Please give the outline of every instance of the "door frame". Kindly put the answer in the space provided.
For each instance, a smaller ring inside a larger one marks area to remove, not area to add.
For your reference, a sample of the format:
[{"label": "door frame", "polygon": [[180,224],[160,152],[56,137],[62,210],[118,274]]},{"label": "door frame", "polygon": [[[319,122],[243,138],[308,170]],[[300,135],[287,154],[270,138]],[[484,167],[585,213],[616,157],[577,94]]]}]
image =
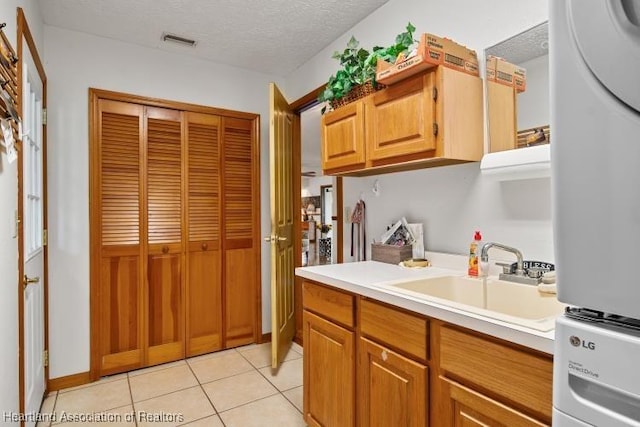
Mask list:
[{"label": "door frame", "polygon": [[[97,186],[93,172],[97,167],[95,156],[91,153],[92,147],[96,146],[98,139],[98,120],[99,114],[98,101],[102,99],[133,103],[149,107],[155,107],[222,116],[232,118],[253,120],[253,131],[256,137],[255,148],[257,155],[257,160],[253,166],[253,174],[255,178],[254,201],[255,210],[259,213],[254,216],[254,233],[252,244],[256,251],[256,262],[255,269],[256,281],[254,305],[254,342],[258,343],[262,342],[262,298],[261,294],[262,286],[261,267],[262,247],[260,215],[261,210],[260,189],[260,165],[261,161],[260,150],[260,114],[236,111],[219,108],[143,96],[94,88],[89,88],[89,142],[90,152],[89,187],[91,191]],[[101,322],[99,314],[100,304],[98,285],[100,281],[100,254],[98,238],[98,231],[95,226],[97,219],[97,214],[90,197],[89,203],[90,223],[90,359],[89,382],[97,381],[100,377],[100,362]],[[222,327],[223,343],[225,339],[225,308],[222,307]]]},{"label": "door frame", "polygon": [[[18,316],[19,356],[18,360],[19,380],[19,409],[22,414],[25,410],[25,381],[24,330],[24,291],[23,287],[24,265],[24,207],[24,179],[23,175],[24,151],[24,145],[18,151],[18,159],[17,163],[18,173],[18,289]],[[17,109],[20,117],[23,117],[23,74],[22,59],[25,47],[23,43],[23,37],[35,64],[43,86],[43,110],[46,111],[47,105],[47,80],[45,71],[26,18],[23,8],[17,7],[17,55],[19,59],[17,66],[18,90],[18,104]],[[48,352],[48,242],[43,240],[43,279],[42,283],[44,299],[44,350]],[[43,121],[42,159],[43,167],[43,229],[46,234],[48,227],[48,218],[47,211],[48,207],[47,184],[47,141],[46,122]],[[45,363],[44,373],[45,389],[45,396],[49,387],[49,365]],[[20,425],[25,425],[23,420]]]},{"label": "door frame", "polygon": [[[301,145],[301,113],[319,104],[318,97],[325,90],[326,84],[323,84],[290,104],[294,112],[293,149],[293,172],[294,178],[293,189],[294,195],[301,195],[302,156]],[[343,218],[343,177],[337,177],[335,186],[334,201],[336,205],[337,236],[336,247],[337,254],[336,263],[342,263],[344,259],[343,236],[344,223]],[[294,268],[302,267],[302,243],[301,238],[302,234],[301,211],[302,204],[301,197],[294,197],[293,207],[294,211]],[[303,345],[302,326],[302,279],[295,275],[294,288],[294,300],[296,329],[294,340],[298,345]]]}]

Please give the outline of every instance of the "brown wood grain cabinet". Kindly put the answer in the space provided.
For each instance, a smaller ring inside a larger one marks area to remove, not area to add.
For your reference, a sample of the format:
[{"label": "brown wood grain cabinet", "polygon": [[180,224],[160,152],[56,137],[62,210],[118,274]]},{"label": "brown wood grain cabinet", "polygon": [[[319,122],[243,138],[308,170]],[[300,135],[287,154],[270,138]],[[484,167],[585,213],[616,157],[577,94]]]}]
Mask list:
[{"label": "brown wood grain cabinet", "polygon": [[476,161],[480,160],[484,152],[483,101],[482,79],[440,66],[396,83],[367,97],[325,114],[322,123],[322,135],[323,169],[326,174],[350,176],[361,176]]},{"label": "brown wood grain cabinet", "polygon": [[166,362],[253,342],[257,335],[256,307],[259,303],[259,197],[257,116],[246,113],[215,114],[95,97],[92,101],[92,258],[92,287],[92,317],[97,327],[92,326],[92,371],[100,376]]},{"label": "brown wood grain cabinet", "polygon": [[304,368],[304,416],[307,423],[314,426],[352,425],[365,426],[452,426],[459,427],[482,426],[510,427],[549,426],[551,421],[551,395],[552,357],[517,345],[394,306],[319,283],[303,280]]},{"label": "brown wood grain cabinet", "polygon": [[364,105],[363,101],[358,101],[331,112],[323,115],[321,127],[322,139],[321,151],[323,170],[348,170],[361,168],[365,166],[365,116]]},{"label": "brown wood grain cabinet", "polygon": [[359,425],[364,427],[381,426],[393,426],[422,427],[427,425],[428,403],[428,369],[426,365],[412,360],[397,353],[390,349],[364,338],[360,338],[358,349],[358,401],[357,399]]}]

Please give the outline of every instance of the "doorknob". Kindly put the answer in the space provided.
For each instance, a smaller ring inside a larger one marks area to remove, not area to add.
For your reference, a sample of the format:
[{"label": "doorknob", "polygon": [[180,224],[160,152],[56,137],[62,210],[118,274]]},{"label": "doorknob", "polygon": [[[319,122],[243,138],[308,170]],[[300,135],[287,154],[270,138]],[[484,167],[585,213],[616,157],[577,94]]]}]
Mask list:
[{"label": "doorknob", "polygon": [[275,236],[267,236],[263,239],[267,242],[286,241],[287,239],[287,237],[277,236],[273,235]]},{"label": "doorknob", "polygon": [[40,279],[40,277],[36,276],[37,277],[29,278],[25,273],[23,280],[23,289],[27,289],[25,288],[30,284],[32,284],[39,283]]}]

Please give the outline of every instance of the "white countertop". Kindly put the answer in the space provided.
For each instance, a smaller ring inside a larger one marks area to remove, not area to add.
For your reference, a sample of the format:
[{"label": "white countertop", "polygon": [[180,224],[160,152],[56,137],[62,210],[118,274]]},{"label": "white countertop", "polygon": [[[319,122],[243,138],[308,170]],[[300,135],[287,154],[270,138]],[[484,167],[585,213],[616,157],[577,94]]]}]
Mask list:
[{"label": "white countertop", "polygon": [[453,275],[465,275],[463,271],[436,267],[431,267],[420,269],[410,269],[391,264],[372,261],[359,262],[295,268],[296,275],[311,280],[329,285],[403,308],[508,341],[553,355],[554,330],[543,332],[466,311],[425,299],[411,296],[388,287],[389,282],[409,281],[424,278]]}]

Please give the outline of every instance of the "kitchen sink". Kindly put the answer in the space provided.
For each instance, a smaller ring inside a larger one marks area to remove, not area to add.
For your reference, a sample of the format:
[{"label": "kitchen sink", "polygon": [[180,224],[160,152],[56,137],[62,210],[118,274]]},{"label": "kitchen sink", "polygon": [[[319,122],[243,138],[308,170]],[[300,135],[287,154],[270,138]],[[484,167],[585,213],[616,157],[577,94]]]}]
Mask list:
[{"label": "kitchen sink", "polygon": [[451,306],[463,310],[541,331],[548,331],[554,329],[555,317],[564,311],[565,305],[559,302],[554,294],[540,293],[536,286],[520,284],[491,278],[486,279],[463,276],[443,276],[406,282],[390,284],[384,287],[419,298]]}]

